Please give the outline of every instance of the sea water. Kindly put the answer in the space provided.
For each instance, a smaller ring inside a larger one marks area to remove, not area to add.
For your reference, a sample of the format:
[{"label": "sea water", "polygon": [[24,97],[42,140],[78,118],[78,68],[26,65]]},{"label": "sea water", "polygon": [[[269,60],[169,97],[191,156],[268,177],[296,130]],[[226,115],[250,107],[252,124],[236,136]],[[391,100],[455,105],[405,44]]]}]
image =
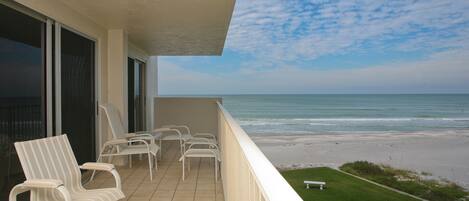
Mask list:
[{"label": "sea water", "polygon": [[469,94],[396,94],[392,95],[231,95],[223,96],[223,104],[227,109],[246,131],[249,135],[298,135],[371,133],[375,134],[386,133],[409,133],[434,131],[438,132],[449,131],[460,131],[469,130]]}]

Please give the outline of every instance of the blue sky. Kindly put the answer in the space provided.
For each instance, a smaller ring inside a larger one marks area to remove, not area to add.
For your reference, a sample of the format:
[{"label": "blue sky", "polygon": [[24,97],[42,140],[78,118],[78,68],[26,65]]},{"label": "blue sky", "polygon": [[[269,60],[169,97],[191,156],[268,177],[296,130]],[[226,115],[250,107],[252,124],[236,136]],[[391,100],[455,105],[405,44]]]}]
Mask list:
[{"label": "blue sky", "polygon": [[172,57],[159,57],[159,94],[210,94],[295,93],[469,93],[469,1],[465,0],[403,0],[384,1],[322,0],[303,1],[289,0],[284,1],[270,0],[237,0],[222,56]]}]

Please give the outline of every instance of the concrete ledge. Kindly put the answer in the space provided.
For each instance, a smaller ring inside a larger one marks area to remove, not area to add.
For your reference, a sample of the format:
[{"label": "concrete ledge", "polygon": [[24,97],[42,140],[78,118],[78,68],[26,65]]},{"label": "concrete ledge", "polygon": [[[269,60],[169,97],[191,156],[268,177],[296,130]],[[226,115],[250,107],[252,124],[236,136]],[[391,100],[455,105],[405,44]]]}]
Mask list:
[{"label": "concrete ledge", "polygon": [[187,125],[191,130],[192,134],[197,133],[210,133],[218,135],[218,109],[217,102],[222,102],[222,98],[214,97],[156,97],[154,100],[154,115],[155,113],[154,122],[155,128],[159,128],[165,125]]}]

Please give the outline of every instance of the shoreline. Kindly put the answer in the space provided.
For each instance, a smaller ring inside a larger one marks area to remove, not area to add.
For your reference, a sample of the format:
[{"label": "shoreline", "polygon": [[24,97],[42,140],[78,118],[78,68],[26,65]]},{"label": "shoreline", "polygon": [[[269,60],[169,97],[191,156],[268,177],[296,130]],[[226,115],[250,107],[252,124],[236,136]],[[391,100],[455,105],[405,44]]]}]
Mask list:
[{"label": "shoreline", "polygon": [[394,132],[375,134],[371,133],[337,134],[293,135],[278,135],[260,134],[250,135],[253,140],[278,169],[295,169],[324,166],[337,168],[344,163],[360,160],[366,160],[374,163],[378,163],[388,165],[401,169],[411,170],[419,173],[423,172],[432,174],[431,178],[445,179],[456,183],[469,190],[469,130],[454,130],[452,131],[432,131],[405,133],[400,133]]}]

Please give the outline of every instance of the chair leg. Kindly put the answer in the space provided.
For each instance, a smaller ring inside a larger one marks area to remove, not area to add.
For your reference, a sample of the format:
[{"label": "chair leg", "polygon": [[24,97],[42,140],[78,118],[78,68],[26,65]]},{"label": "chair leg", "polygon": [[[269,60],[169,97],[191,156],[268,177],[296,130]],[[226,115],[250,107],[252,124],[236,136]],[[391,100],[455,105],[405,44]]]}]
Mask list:
[{"label": "chair leg", "polygon": [[154,159],[155,171],[159,170],[158,169],[157,159],[157,155],[155,153]]},{"label": "chair leg", "polygon": [[151,163],[152,158],[150,153],[148,153],[148,160],[149,164],[150,178],[151,182],[152,180],[152,161]]},{"label": "chair leg", "polygon": [[191,158],[188,158],[188,174],[190,172],[191,168]]},{"label": "chair leg", "polygon": [[[94,177],[96,173],[96,169],[95,171],[94,169],[90,179],[90,182],[93,181]],[[102,151],[98,157],[97,162],[100,162],[102,158]]]},{"label": "chair leg", "polygon": [[182,147],[184,147],[184,144],[182,143],[180,143],[180,152],[181,156],[184,154],[183,149],[186,149]]},{"label": "chair leg", "polygon": [[183,157],[182,162],[182,179],[184,182],[185,176],[185,157]]},{"label": "chair leg", "polygon": [[162,145],[162,141],[160,138],[159,143],[160,149],[159,154],[159,158],[162,159],[162,149],[163,151]]},{"label": "chair leg", "polygon": [[129,168],[132,168],[132,155],[130,155],[128,156],[129,162]]},{"label": "chair leg", "polygon": [[[113,157],[112,155],[108,157],[108,163],[112,163]],[[110,151],[110,154],[112,154],[115,149],[115,147],[113,146]]]},{"label": "chair leg", "polygon": [[216,157],[214,157],[215,169],[215,175],[216,183],[218,180],[218,163],[217,165],[218,162]]}]

